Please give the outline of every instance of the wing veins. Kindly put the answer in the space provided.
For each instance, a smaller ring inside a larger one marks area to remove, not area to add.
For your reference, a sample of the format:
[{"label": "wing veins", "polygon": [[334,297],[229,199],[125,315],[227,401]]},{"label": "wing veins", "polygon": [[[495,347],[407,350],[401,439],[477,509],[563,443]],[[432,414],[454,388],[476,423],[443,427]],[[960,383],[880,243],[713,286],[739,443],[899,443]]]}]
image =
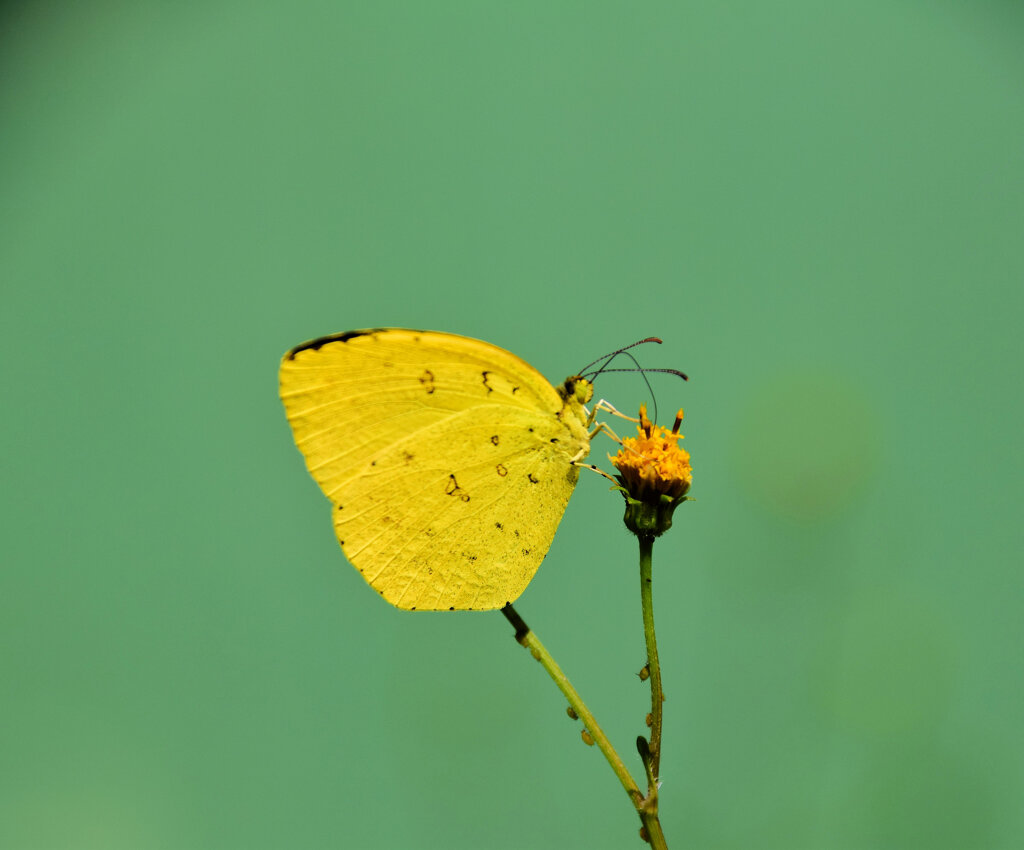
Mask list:
[{"label": "wing veins", "polygon": [[[438,478],[429,482],[425,482],[420,488],[400,501],[389,502],[400,510],[410,502],[419,499],[433,483],[443,484],[445,476],[451,473],[444,472],[444,467],[438,467]],[[478,508],[472,509],[472,513],[464,517],[454,519],[438,533],[446,533],[453,524],[476,515],[480,510],[505,497],[500,495],[493,501]],[[353,556],[360,554],[368,547],[377,542],[381,537],[393,529],[382,529],[378,534],[364,543],[359,550],[353,552]],[[382,503],[374,501],[373,506],[365,509],[344,520],[346,522],[354,522]],[[520,452],[511,453],[501,456],[502,460],[536,453],[537,449],[530,449]],[[423,471],[415,471],[404,474],[402,478],[407,478],[421,475]],[[476,469],[489,465],[489,461],[471,466],[464,469]],[[408,531],[414,533],[420,529],[399,529],[399,531]],[[402,516],[409,515],[404,511]]]},{"label": "wing veins", "polygon": [[[461,523],[471,520],[487,509],[502,501],[509,499],[516,491],[516,487],[509,492],[501,495],[473,509],[471,513],[454,519],[441,530],[436,537],[447,535],[450,531]],[[415,541],[411,540],[389,557],[388,561],[374,577],[373,582],[388,569],[394,566],[395,562],[408,548]],[[414,559],[431,545],[436,545],[436,538],[428,538],[427,542],[422,543],[411,555],[402,560],[406,563]],[[398,599],[400,601],[419,577],[414,575],[409,581]],[[447,579],[437,598],[440,599],[448,589],[449,583]],[[474,601],[481,595],[478,589],[474,597]],[[537,464],[532,464],[530,468],[536,468]],[[535,453],[535,449],[529,453]]]},{"label": "wing veins", "polygon": [[[373,454],[367,458],[371,460],[403,443],[421,435],[425,432],[444,425],[450,426],[451,420],[465,414],[467,410],[458,410],[439,417],[416,429],[403,432],[400,438],[384,444]],[[373,442],[368,441],[355,445],[351,445],[343,452],[315,466],[308,467],[311,473],[353,453],[358,453]],[[345,485],[355,478],[364,475],[364,466],[346,478],[328,494],[331,498],[338,488]],[[474,429],[474,423],[470,422],[464,427],[451,428],[453,433],[466,433]],[[499,408],[507,406],[500,404],[489,404],[473,407],[474,416],[479,415],[480,408]],[[399,414],[377,422],[389,422],[401,418]],[[515,457],[515,453],[496,457]],[[304,438],[302,444],[306,443],[309,438]],[[532,451],[537,450],[532,448],[524,451]]]}]

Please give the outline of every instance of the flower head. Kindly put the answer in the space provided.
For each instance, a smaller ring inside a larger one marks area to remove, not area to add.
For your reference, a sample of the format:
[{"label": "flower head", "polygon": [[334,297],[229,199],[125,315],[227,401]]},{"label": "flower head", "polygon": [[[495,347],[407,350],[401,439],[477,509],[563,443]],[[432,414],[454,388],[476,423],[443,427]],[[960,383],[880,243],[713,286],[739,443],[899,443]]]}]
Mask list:
[{"label": "flower head", "polygon": [[637,437],[623,439],[618,454],[610,459],[619,473],[618,479],[627,501],[626,524],[634,533],[658,536],[671,526],[671,517],[675,507],[684,500],[692,482],[692,471],[689,454],[678,445],[683,436],[678,432],[684,415],[680,409],[672,429],[654,425],[647,417],[645,407],[641,406]]}]

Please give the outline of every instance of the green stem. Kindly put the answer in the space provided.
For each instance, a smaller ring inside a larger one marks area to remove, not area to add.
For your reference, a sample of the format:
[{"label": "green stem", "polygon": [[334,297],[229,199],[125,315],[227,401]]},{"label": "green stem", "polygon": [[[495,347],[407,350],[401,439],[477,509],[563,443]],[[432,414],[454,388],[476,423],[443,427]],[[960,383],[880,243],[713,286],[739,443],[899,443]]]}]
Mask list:
[{"label": "green stem", "polygon": [[536,635],[526,624],[509,603],[500,611],[516,630],[515,639],[529,651],[534,658],[540,662],[567,700],[570,706],[606,759],[622,785],[639,815],[650,843],[655,850],[668,850],[657,815],[656,797],[644,796],[598,723],[564,673]]},{"label": "green stem", "polygon": [[638,535],[640,552],[641,601],[649,671],[650,675],[652,709],[651,714],[651,733],[649,745],[651,762],[650,773],[653,777],[653,784],[649,784],[648,795],[656,795],[660,764],[662,737],[662,708],[664,700],[660,665],[658,657],[654,621],[652,593],[652,563],[653,535]]},{"label": "green stem", "polygon": [[658,816],[656,811],[652,812],[641,812],[641,819],[647,834],[647,840],[654,850],[668,850],[666,840],[663,833]]},{"label": "green stem", "polygon": [[531,652],[534,658],[539,661],[561,691],[607,760],[635,805],[643,801],[643,795],[629,773],[623,762],[583,701],[553,658],[536,635],[525,623],[511,605],[507,604],[501,611],[516,630],[516,640]]}]

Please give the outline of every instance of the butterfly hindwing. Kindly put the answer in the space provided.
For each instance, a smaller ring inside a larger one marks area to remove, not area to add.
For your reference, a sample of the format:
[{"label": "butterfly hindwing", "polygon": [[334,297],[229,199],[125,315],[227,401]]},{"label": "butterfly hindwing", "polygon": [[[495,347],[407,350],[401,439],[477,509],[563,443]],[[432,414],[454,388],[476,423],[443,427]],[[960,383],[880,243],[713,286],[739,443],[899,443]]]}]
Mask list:
[{"label": "butterfly hindwing", "polygon": [[341,489],[334,515],[336,531],[347,556],[373,587],[398,607],[425,609],[484,609],[500,607],[520,596],[546,554],[579,474],[569,460],[580,448],[557,417],[488,404],[459,414],[440,426],[426,429],[378,454],[366,472]]}]

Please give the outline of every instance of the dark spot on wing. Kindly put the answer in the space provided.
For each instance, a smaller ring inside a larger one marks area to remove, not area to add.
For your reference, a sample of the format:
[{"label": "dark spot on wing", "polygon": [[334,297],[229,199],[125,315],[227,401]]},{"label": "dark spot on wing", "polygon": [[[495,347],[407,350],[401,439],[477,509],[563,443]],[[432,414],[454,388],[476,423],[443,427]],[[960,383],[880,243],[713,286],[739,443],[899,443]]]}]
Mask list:
[{"label": "dark spot on wing", "polygon": [[520,536],[520,532],[518,530],[514,530],[514,534],[517,538]]},{"label": "dark spot on wing", "polygon": [[454,606],[450,606],[448,610],[451,611],[455,611]]},{"label": "dark spot on wing", "polygon": [[464,502],[470,501],[470,496],[458,485],[454,474],[450,474],[448,482],[445,486],[445,494],[452,496],[458,496]]},{"label": "dark spot on wing", "polygon": [[501,522],[497,522],[496,521],[495,526],[498,530],[503,530],[503,526]]},{"label": "dark spot on wing", "polygon": [[496,470],[499,476],[503,477],[507,476],[508,472],[507,468],[501,464],[496,465]]},{"label": "dark spot on wing", "polygon": [[525,556],[529,555],[529,554],[531,550],[525,548],[521,550],[523,555]]},{"label": "dark spot on wing", "polygon": [[493,388],[488,384],[488,377],[491,373],[488,371],[482,371],[483,384],[486,389],[488,393],[493,392]]},{"label": "dark spot on wing", "polygon": [[429,370],[425,370],[419,379],[420,382],[423,386],[428,394],[433,394],[435,390],[434,383],[434,374]]},{"label": "dark spot on wing", "polygon": [[403,458],[406,464],[410,463],[415,457],[413,453],[404,450],[403,454]]},{"label": "dark spot on wing", "polygon": [[512,391],[511,391],[513,395],[517,392],[518,392],[519,388],[518,386],[513,386]]},{"label": "dark spot on wing", "polygon": [[497,446],[499,443],[499,436],[497,435],[493,435],[490,439],[493,445]]},{"label": "dark spot on wing", "polygon": [[539,482],[539,479],[538,479],[531,473],[527,476],[530,481],[530,482],[535,484]]}]

